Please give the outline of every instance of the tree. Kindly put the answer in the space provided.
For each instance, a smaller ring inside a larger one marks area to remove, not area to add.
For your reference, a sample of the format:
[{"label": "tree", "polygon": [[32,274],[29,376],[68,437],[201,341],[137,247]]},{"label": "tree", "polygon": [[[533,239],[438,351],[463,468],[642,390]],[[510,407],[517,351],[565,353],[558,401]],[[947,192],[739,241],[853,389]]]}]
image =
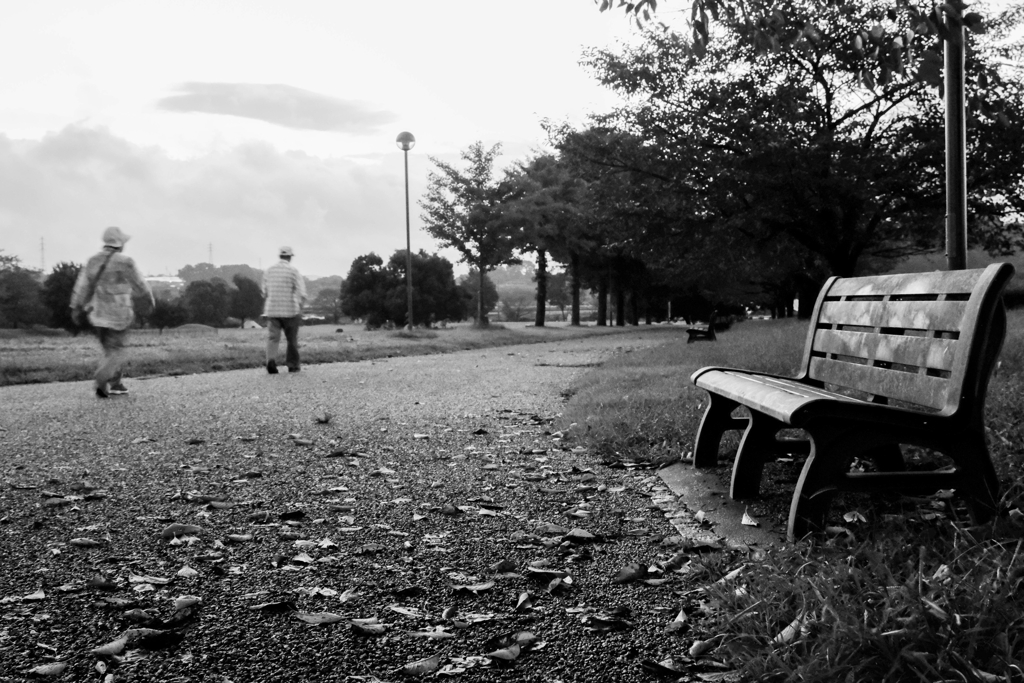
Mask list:
[{"label": "tree", "polygon": [[[407,296],[405,282],[406,250],[397,250],[386,265],[380,257],[373,253],[358,257],[354,260],[341,289],[341,308],[345,315],[364,319],[369,328],[379,327],[390,321],[398,323],[406,318]],[[412,256],[414,279],[413,324],[427,326],[438,320],[460,320],[464,317],[465,299],[455,283],[452,264],[446,259],[437,255],[429,255],[421,250]]]},{"label": "tree", "polygon": [[387,292],[395,286],[393,274],[383,269],[383,260],[376,254],[372,252],[354,259],[341,288],[341,307],[344,314],[353,318],[364,319],[368,328],[381,327],[388,319]]},{"label": "tree", "polygon": [[230,298],[229,315],[242,321],[246,319],[256,319],[262,314],[264,301],[260,285],[255,281],[247,277],[236,274],[233,278],[235,289],[231,291]]},{"label": "tree", "polygon": [[[434,322],[442,320],[463,320],[466,312],[466,299],[455,281],[453,265],[446,259],[435,254],[429,255],[422,250],[412,256],[413,284],[413,312],[415,325],[431,326]],[[406,261],[405,250],[397,250],[388,263],[389,269],[394,272],[400,282],[401,304],[395,301],[398,290],[392,290],[392,298],[397,308],[404,312],[407,305],[405,282]],[[396,314],[393,319],[401,320]]]},{"label": "tree", "polygon": [[[499,298],[497,289],[489,276],[485,275],[481,277],[478,271],[471,268],[467,274],[460,279],[459,286],[463,291],[468,310],[476,311],[478,315],[485,315],[494,310]],[[483,296],[478,296],[482,286]]]},{"label": "tree", "polygon": [[177,327],[184,324],[188,321],[188,313],[180,301],[172,301],[167,299],[157,298],[153,310],[149,316],[149,323],[161,331],[166,328],[170,328]]},{"label": "tree", "polygon": [[[873,23],[857,26],[838,43],[841,51],[853,51],[863,62],[855,77],[869,89],[890,83],[894,74],[914,73],[917,79],[945,90],[945,118],[946,156],[945,183],[947,208],[945,243],[948,268],[966,268],[968,209],[968,188],[965,107],[973,114],[995,115],[1004,122],[1003,102],[998,96],[965,98],[965,51],[968,47],[965,28],[979,34],[987,30],[982,16],[976,12],[966,12],[967,3],[963,0],[927,5],[922,9],[911,3],[895,0],[887,8],[883,2],[873,5]],[[801,49],[821,39],[816,26],[790,14],[788,6],[761,0],[740,3],[733,0],[693,0],[691,17],[693,54],[703,58],[711,37],[709,13],[715,19],[744,20],[747,44],[759,52]],[[1009,9],[988,24],[1002,34],[1003,44],[995,49],[1005,55],[1013,51],[1018,60],[1022,50],[1020,40],[1010,41],[1010,30],[1024,13],[1019,6]],[[656,6],[656,0],[619,0],[618,6],[647,21]],[[999,69],[990,67],[975,76],[979,88],[995,92],[1000,89],[1002,79]],[[601,12],[614,5],[613,0],[600,0]],[[935,37],[942,53],[934,46],[921,44]],[[1013,216],[1019,225],[1019,213],[1003,211],[1002,216]]]},{"label": "tree", "polygon": [[32,325],[45,323],[49,313],[41,299],[41,289],[37,272],[20,267],[16,260],[5,265],[4,269],[0,271],[0,327],[28,327]]},{"label": "tree", "polygon": [[512,291],[505,294],[501,295],[499,299],[499,309],[501,316],[505,321],[514,322],[520,322],[528,319],[531,306],[533,303],[533,295],[519,291]]},{"label": "tree", "polygon": [[220,326],[228,315],[231,296],[229,285],[224,281],[218,278],[211,281],[197,280],[190,282],[187,286],[181,299],[181,304],[187,313],[189,322],[214,326]]},{"label": "tree", "polygon": [[[481,142],[476,142],[460,155],[468,165],[465,171],[459,170],[452,165],[430,157],[437,171],[429,173],[427,197],[419,203],[425,212],[422,216],[427,231],[445,246],[455,248],[461,255],[461,261],[470,265],[477,273],[480,280],[478,291],[484,287],[483,279],[487,272],[500,265],[516,263],[515,251],[520,243],[520,233],[503,215],[504,205],[514,197],[517,190],[516,183],[508,181],[498,182],[493,177],[493,162],[500,152],[500,143],[486,150]],[[479,299],[476,319],[478,325],[487,325],[487,316]]]},{"label": "tree", "polygon": [[[340,289],[330,288],[325,288],[320,290],[313,300],[306,306],[309,312],[324,316],[328,320],[333,323],[337,323],[342,314],[341,307]],[[343,287],[344,282],[340,283]]]},{"label": "tree", "polygon": [[187,265],[180,269],[177,274],[186,284],[198,280],[211,280],[218,278],[231,283],[236,275],[244,277],[254,281],[259,282],[262,276],[262,271],[244,264],[216,266],[209,263],[200,263],[195,265]]},{"label": "tree", "polygon": [[43,282],[41,297],[43,303],[50,311],[50,326],[56,328],[62,328],[70,331],[76,328],[72,321],[69,308],[75,283],[82,265],[69,262],[59,262]]},{"label": "tree", "polygon": [[552,273],[548,275],[547,299],[549,304],[560,309],[562,321],[565,321],[565,307],[571,305],[572,301],[571,283],[567,272],[562,272]]},{"label": "tree", "polygon": [[544,326],[548,293],[548,257],[553,249],[558,249],[567,243],[570,231],[578,224],[581,218],[586,188],[582,180],[572,174],[568,166],[555,156],[549,154],[538,156],[528,162],[519,165],[511,177],[521,185],[520,195],[510,204],[508,211],[517,216],[524,229],[524,248],[534,252],[537,260],[535,326]]},{"label": "tree", "polygon": [[2,272],[13,269],[20,266],[20,257],[13,255],[4,255],[0,249],[0,272]]},{"label": "tree", "polygon": [[[877,6],[851,2],[821,3],[808,1],[787,3],[786,21],[801,24],[813,34],[778,52],[750,50],[749,26],[743,21],[722,18],[720,37],[701,51],[669,31],[651,31],[644,45],[617,55],[596,52],[592,61],[606,83],[633,100],[601,123],[642,141],[624,153],[618,139],[606,135],[604,151],[596,144],[585,153],[604,166],[606,176],[618,171],[646,175],[645,188],[632,183],[633,194],[649,196],[651,189],[674,200],[653,208],[641,242],[678,261],[680,252],[664,246],[680,245],[701,263],[750,279],[791,280],[809,298],[827,274],[853,275],[942,243],[937,227],[945,213],[942,166],[942,114],[927,85],[895,70],[868,85],[862,77],[869,57],[847,40],[860,26],[879,25],[882,32],[899,30],[899,21],[878,14]],[[1020,196],[1024,110],[1021,88],[1002,83],[998,107],[980,108],[969,138],[973,156],[985,159],[984,170],[970,176],[974,238],[989,249],[1006,249],[1022,243]],[[971,74],[988,72],[982,54],[971,53]],[[974,95],[982,100],[995,99],[978,78]],[[666,208],[669,220],[655,220],[660,209]]]}]

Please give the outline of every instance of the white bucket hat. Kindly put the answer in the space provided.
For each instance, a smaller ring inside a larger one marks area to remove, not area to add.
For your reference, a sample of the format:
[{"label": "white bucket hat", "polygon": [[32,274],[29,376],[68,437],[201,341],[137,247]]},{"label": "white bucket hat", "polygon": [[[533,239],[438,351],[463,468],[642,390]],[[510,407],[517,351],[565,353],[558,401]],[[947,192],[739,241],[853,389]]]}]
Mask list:
[{"label": "white bucket hat", "polygon": [[102,238],[105,246],[109,246],[117,248],[122,248],[126,242],[130,239],[130,236],[124,233],[120,228],[111,226],[104,231]]}]

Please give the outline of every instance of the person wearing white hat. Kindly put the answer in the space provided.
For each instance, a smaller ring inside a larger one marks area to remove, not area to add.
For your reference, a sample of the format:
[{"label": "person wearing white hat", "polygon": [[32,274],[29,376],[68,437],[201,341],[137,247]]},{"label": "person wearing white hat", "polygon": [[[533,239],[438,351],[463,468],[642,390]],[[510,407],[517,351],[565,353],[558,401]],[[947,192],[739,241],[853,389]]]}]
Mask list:
[{"label": "person wearing white hat", "polygon": [[124,361],[124,348],[130,326],[134,321],[133,295],[147,298],[151,309],[154,304],[153,295],[133,259],[121,253],[129,237],[119,227],[107,227],[102,236],[104,247],[81,268],[74,287],[70,305],[73,319],[81,328],[87,319],[104,350],[104,357],[94,374],[95,392],[98,398],[106,398],[113,394],[126,394],[127,390],[122,381],[122,368]]},{"label": "person wearing white hat", "polygon": [[307,298],[304,279],[295,266],[290,263],[294,253],[290,246],[282,246],[279,250],[280,260],[265,271],[262,282],[262,292],[265,298],[264,315],[267,319],[266,371],[271,374],[278,374],[276,358],[278,354],[280,338],[283,329],[286,339],[286,364],[290,372],[300,372],[300,361],[298,339],[298,330],[301,324],[301,309]]}]

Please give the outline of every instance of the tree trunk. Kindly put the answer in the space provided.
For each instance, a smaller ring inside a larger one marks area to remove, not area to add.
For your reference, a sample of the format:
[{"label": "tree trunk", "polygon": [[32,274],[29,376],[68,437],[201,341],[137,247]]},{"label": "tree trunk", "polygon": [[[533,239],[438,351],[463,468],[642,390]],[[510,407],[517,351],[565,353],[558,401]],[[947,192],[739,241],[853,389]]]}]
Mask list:
[{"label": "tree trunk", "polygon": [[626,308],[625,304],[626,300],[626,294],[624,288],[617,277],[615,288],[615,325],[619,327],[625,326],[626,316],[625,318]]},{"label": "tree trunk", "polygon": [[634,326],[639,326],[639,320],[638,297],[636,290],[631,290],[629,297],[630,307],[630,324]]},{"label": "tree trunk", "polygon": [[581,325],[580,314],[580,291],[581,287],[579,277],[579,255],[571,252],[570,259],[571,297],[572,297],[571,310],[571,325],[577,327]]},{"label": "tree trunk", "polygon": [[608,314],[608,303],[609,285],[607,276],[602,276],[599,281],[598,292],[598,301],[597,326],[607,326]]},{"label": "tree trunk", "polygon": [[479,279],[477,321],[477,325],[480,327],[486,327],[488,323],[484,309],[483,294],[484,296],[484,283],[485,273],[483,267],[478,267]]},{"label": "tree trunk", "polygon": [[537,305],[536,309],[535,324],[536,327],[544,327],[545,320],[547,288],[546,251],[540,248],[537,251],[537,268],[535,277],[537,284],[536,299]]}]

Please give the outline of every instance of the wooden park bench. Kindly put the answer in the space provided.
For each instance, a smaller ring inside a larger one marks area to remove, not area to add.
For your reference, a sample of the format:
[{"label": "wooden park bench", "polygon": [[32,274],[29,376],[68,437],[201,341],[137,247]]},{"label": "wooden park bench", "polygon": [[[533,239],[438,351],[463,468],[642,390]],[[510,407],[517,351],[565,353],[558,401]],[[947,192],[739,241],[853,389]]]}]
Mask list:
[{"label": "wooden park bench", "polygon": [[[735,499],[755,498],[759,492],[763,465],[780,455],[807,453],[791,502],[787,534],[791,541],[823,528],[833,496],[840,491],[875,492],[890,491],[923,496],[943,489],[953,489],[968,500],[973,518],[979,522],[989,519],[997,509],[998,481],[985,443],[984,410],[987,385],[1005,337],[1006,319],[1001,294],[1014,272],[1010,264],[994,264],[984,269],[848,278],[833,277],[826,282],[814,306],[799,374],[793,379],[745,370],[709,367],[694,372],[692,382],[709,392],[710,401],[701,421],[694,449],[695,467],[714,467],[724,431],[744,429],[733,466],[730,496]],[[954,467],[933,471],[908,471],[900,444],[928,448],[951,458]],[[854,458],[873,463],[875,471],[850,471]],[[802,429],[808,439],[781,438],[780,431]]]},{"label": "wooden park bench", "polygon": [[713,310],[710,315],[706,326],[696,326],[688,328],[686,331],[688,335],[687,344],[700,340],[717,341],[715,330],[715,326],[717,317],[717,310]]}]

